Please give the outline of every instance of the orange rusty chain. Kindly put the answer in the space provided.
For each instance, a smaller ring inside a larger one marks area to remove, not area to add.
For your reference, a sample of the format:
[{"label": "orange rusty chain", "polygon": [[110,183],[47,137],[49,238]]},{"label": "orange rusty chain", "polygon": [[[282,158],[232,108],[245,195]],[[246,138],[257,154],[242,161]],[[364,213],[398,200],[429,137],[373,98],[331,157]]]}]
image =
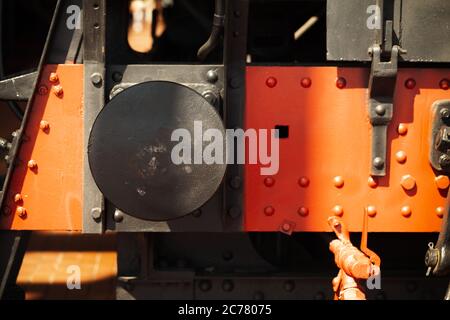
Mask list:
[{"label": "orange rusty chain", "polygon": [[363,231],[361,243],[361,251],[351,243],[349,233],[347,228],[340,218],[334,216],[328,217],[328,223],[338,238],[334,240],[330,243],[330,250],[335,256],[335,263],[340,269],[338,275],[334,278],[332,282],[336,300],[365,300],[365,294],[359,286],[357,282],[358,279],[367,279],[376,273],[381,263],[379,256],[369,249],[367,247],[368,221],[368,211],[366,207],[364,211],[363,227]]}]

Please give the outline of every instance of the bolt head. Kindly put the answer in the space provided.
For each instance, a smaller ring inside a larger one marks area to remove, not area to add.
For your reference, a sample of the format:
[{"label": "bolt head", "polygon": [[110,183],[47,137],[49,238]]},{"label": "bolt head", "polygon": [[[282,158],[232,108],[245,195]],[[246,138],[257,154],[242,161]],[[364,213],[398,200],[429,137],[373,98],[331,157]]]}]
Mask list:
[{"label": "bolt head", "polygon": [[211,91],[207,91],[203,93],[203,97],[213,106],[215,106],[217,104],[218,98],[216,94]]},{"label": "bolt head", "polygon": [[367,208],[367,213],[369,217],[375,217],[377,213],[376,207],[372,205],[369,205]]},{"label": "bolt head", "polygon": [[232,207],[228,210],[228,215],[234,219],[239,217],[241,215],[241,211],[239,207],[234,206]]},{"label": "bolt head", "polygon": [[267,78],[266,83],[267,87],[272,88],[273,88],[277,85],[277,81],[276,78],[272,77],[268,77],[270,78]]},{"label": "bolt head", "polygon": [[407,155],[406,154],[404,151],[398,151],[396,154],[396,158],[397,162],[401,164],[405,163],[407,159]]},{"label": "bolt head", "polygon": [[440,175],[435,178],[436,187],[437,185],[438,189],[444,190],[448,188],[450,183],[449,178],[448,176],[444,175]]},{"label": "bolt head", "polygon": [[58,77],[57,73],[53,72],[49,75],[49,80],[51,83],[55,83],[59,81],[59,77]]},{"label": "bolt head", "polygon": [[427,267],[434,268],[437,264],[439,260],[439,250],[430,248],[430,249],[427,250],[425,257],[425,264]]},{"label": "bolt head", "polygon": [[19,204],[23,202],[23,198],[21,194],[20,193],[16,193],[18,194],[15,194],[14,198],[14,202],[17,204]]},{"label": "bolt head", "polygon": [[442,108],[440,111],[440,115],[442,119],[446,120],[450,118],[450,110],[447,108]]},{"label": "bolt head", "polygon": [[218,80],[218,74],[216,70],[210,69],[212,70],[208,70],[206,75],[207,79],[208,82],[212,83],[216,83]]},{"label": "bolt head", "polygon": [[54,94],[58,97],[62,97],[63,95],[63,87],[60,85],[56,85],[58,86],[54,86],[53,89]]},{"label": "bolt head", "polygon": [[308,77],[306,77],[301,79],[301,85],[303,88],[307,88],[311,87],[312,83],[311,79]]},{"label": "bolt head", "polygon": [[242,182],[240,177],[239,176],[235,176],[231,178],[230,182],[230,186],[234,189],[239,189],[241,186]]},{"label": "bolt head", "polygon": [[199,209],[195,210],[193,213],[192,211],[192,216],[196,218],[199,218],[200,217],[202,213],[201,209]]},{"label": "bolt head", "polygon": [[264,214],[267,216],[271,216],[275,213],[275,209],[271,206],[268,206],[264,208]]},{"label": "bolt head", "polygon": [[96,86],[101,84],[103,80],[102,76],[101,74],[96,72],[97,73],[93,73],[90,77],[92,84],[96,85]]},{"label": "bolt head", "polygon": [[308,216],[309,212],[309,209],[305,207],[300,207],[298,210],[298,214],[303,217],[304,217]]},{"label": "bolt head", "polygon": [[230,280],[224,280],[222,284],[222,289],[227,292],[231,292],[234,288],[234,285],[232,281]]},{"label": "bolt head", "polygon": [[6,205],[3,209],[3,213],[6,217],[7,216],[11,215],[11,208],[7,206]]},{"label": "bolt head", "polygon": [[344,180],[342,176],[336,176],[335,178],[334,176],[333,182],[335,187],[338,188],[342,188],[344,185]]},{"label": "bolt head", "polygon": [[29,160],[27,164],[27,165],[30,170],[34,170],[37,169],[37,162],[34,160]]},{"label": "bolt head", "polygon": [[123,78],[123,77],[122,73],[121,73],[117,71],[112,74],[112,78],[114,82],[121,82]]},{"label": "bolt head", "polygon": [[401,208],[401,212],[402,216],[407,217],[411,216],[411,214],[412,212],[410,207],[408,206],[404,206]]},{"label": "bolt head", "polygon": [[301,177],[298,182],[298,184],[302,187],[308,187],[309,183],[309,179],[306,177]]},{"label": "bolt head", "polygon": [[17,207],[16,212],[16,213],[19,217],[24,218],[27,216],[27,211],[24,207],[21,206]]},{"label": "bolt head", "polygon": [[337,78],[336,83],[336,87],[340,89],[342,89],[346,87],[346,79],[342,77],[338,77],[340,78]]},{"label": "bolt head", "polygon": [[380,170],[381,169],[384,167],[384,160],[380,157],[375,157],[373,160],[373,165],[375,168]]},{"label": "bolt head", "polygon": [[378,186],[378,182],[377,181],[374,177],[370,176],[368,179],[368,186],[371,188],[376,188]]},{"label": "bolt head", "polygon": [[48,89],[45,85],[41,85],[38,89],[38,94],[42,96],[47,95],[48,93]]},{"label": "bolt head", "polygon": [[40,129],[45,132],[47,132],[49,130],[50,126],[48,122],[44,120],[43,119],[40,123]]},{"label": "bolt head", "polygon": [[115,222],[119,223],[122,222],[124,217],[122,212],[118,210],[115,210],[113,217]]},{"label": "bolt head", "polygon": [[380,104],[375,107],[375,111],[377,115],[381,116],[385,115],[386,111],[386,106],[382,104]]},{"label": "bolt head", "polygon": [[94,220],[99,220],[102,216],[102,209],[97,207],[91,210],[91,215]]},{"label": "bolt head", "polygon": [[450,86],[450,81],[447,79],[442,79],[439,83],[440,88],[443,90],[448,90]]},{"label": "bolt head", "polygon": [[400,123],[397,129],[397,130],[400,136],[401,135],[406,135],[408,130],[408,128],[406,124]]},{"label": "bolt head", "polygon": [[414,79],[410,78],[406,80],[405,83],[405,87],[408,89],[413,89],[416,85],[416,81]]},{"label": "bolt head", "polygon": [[266,177],[264,180],[264,185],[267,187],[272,187],[275,183],[275,179],[271,177]]},{"label": "bolt head", "polygon": [[406,190],[409,191],[415,188],[416,186],[416,182],[414,178],[410,175],[404,175],[401,179],[401,183],[400,181],[401,186]]},{"label": "bolt head", "polygon": [[334,206],[332,210],[335,216],[337,216],[341,217],[343,215],[344,211],[342,206],[341,205],[338,205]]},{"label": "bolt head", "polygon": [[440,206],[436,208],[436,214],[439,218],[443,218],[445,210],[445,208],[441,206]]},{"label": "bolt head", "polygon": [[201,280],[199,283],[199,289],[204,292],[208,291],[210,290],[212,286],[211,281],[207,280]]},{"label": "bolt head", "polygon": [[439,157],[439,163],[441,167],[448,167],[450,164],[450,157],[448,155],[444,154]]}]

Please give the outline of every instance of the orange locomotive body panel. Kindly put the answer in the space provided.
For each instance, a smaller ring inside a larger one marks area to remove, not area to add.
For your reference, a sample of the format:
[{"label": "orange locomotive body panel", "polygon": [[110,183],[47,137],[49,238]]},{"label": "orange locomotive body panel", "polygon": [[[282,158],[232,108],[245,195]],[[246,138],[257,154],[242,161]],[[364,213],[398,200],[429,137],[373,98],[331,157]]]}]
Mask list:
[{"label": "orange locomotive body panel", "polygon": [[361,231],[365,207],[370,215],[368,229],[372,232],[434,232],[440,230],[448,185],[448,179],[437,177],[429,163],[429,155],[431,135],[431,112],[433,103],[438,100],[450,99],[450,91],[441,89],[439,83],[450,74],[448,69],[399,69],[394,105],[394,116],[388,128],[387,155],[387,175],[378,179],[370,177],[371,127],[368,116],[368,69],[360,68],[314,67],[266,67],[248,66],[247,71],[246,128],[260,128],[273,129],[277,125],[289,126],[289,137],[280,141],[279,173],[271,177],[271,183],[264,183],[265,177],[260,175],[260,165],[247,165],[245,172],[245,231],[270,231],[281,230],[288,233],[295,231],[330,231],[326,218],[331,214],[342,216],[350,231]]},{"label": "orange locomotive body panel", "polygon": [[7,192],[6,205],[10,214],[1,216],[1,229],[33,230],[81,230],[82,218],[83,127],[83,65],[48,65],[44,68],[33,103],[24,133],[24,138]]}]

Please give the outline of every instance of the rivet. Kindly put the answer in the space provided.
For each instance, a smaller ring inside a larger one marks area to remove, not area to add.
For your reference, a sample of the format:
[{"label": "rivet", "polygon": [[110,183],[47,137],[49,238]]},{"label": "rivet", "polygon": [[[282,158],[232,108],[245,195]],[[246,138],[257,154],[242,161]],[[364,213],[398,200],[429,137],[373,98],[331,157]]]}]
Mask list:
[{"label": "rivet", "polygon": [[122,212],[118,210],[115,210],[113,217],[115,222],[119,223],[122,222],[124,217]]},{"label": "rivet", "polygon": [[241,211],[239,207],[235,206],[232,206],[228,211],[228,215],[233,218],[237,218],[241,215]]},{"label": "rivet", "polygon": [[401,212],[402,216],[407,217],[411,216],[411,208],[408,206],[404,206],[401,208]]},{"label": "rivet", "polygon": [[311,79],[307,77],[303,78],[301,80],[301,85],[303,88],[307,88],[311,87],[312,83]]},{"label": "rivet", "polygon": [[241,182],[242,184],[241,178],[239,176],[235,176],[230,179],[230,186],[234,189],[239,189],[241,186]]},{"label": "rivet", "polygon": [[334,214],[334,215],[339,216],[339,217],[343,215],[344,211],[342,206],[338,205],[337,205],[335,206],[334,206],[332,210]]},{"label": "rivet", "polygon": [[441,206],[440,206],[436,208],[436,213],[439,218],[443,218],[444,212],[445,212],[445,208]]},{"label": "rivet", "polygon": [[201,217],[202,213],[201,209],[199,209],[195,210],[193,213],[192,211],[192,216],[196,218],[197,218]]},{"label": "rivet", "polygon": [[6,216],[10,216],[11,214],[11,208],[7,206],[4,206],[3,211],[3,215]]},{"label": "rivet", "polygon": [[309,183],[309,179],[306,177],[301,177],[298,182],[301,187],[308,187]]},{"label": "rivet", "polygon": [[213,83],[217,82],[218,78],[218,74],[216,70],[210,69],[212,70],[208,70],[206,75],[207,79],[208,82]]},{"label": "rivet", "polygon": [[375,112],[378,114],[376,115],[382,116],[386,113],[386,109],[385,105],[380,104],[375,107]]},{"label": "rivet", "polygon": [[375,217],[377,213],[377,211],[375,206],[369,205],[367,208],[367,212],[368,216],[373,217]]},{"label": "rivet", "polygon": [[275,183],[275,179],[271,177],[267,177],[264,179],[264,183],[266,187],[272,187]]},{"label": "rivet", "polygon": [[398,125],[397,132],[401,135],[406,135],[408,131],[408,128],[406,124],[402,123]]},{"label": "rivet", "polygon": [[212,286],[211,281],[207,280],[201,280],[199,283],[199,287],[201,291],[205,292],[210,290]]},{"label": "rivet", "polygon": [[285,281],[284,285],[284,289],[288,292],[292,292],[295,288],[295,282],[290,280],[286,281]]},{"label": "rivet", "polygon": [[413,89],[416,85],[416,81],[414,79],[410,78],[406,80],[405,83],[405,87],[408,89]]},{"label": "rivet", "polygon": [[450,85],[449,80],[447,79],[442,79],[439,83],[440,88],[444,90],[448,90]]},{"label": "rivet", "polygon": [[438,112],[440,113],[440,117],[444,120],[448,120],[450,117],[450,110],[447,108],[443,108]]},{"label": "rivet", "polygon": [[292,227],[291,224],[290,224],[286,222],[284,222],[281,227],[282,231],[286,232],[290,232]]},{"label": "rivet", "polygon": [[267,216],[271,216],[275,213],[275,209],[271,206],[268,206],[264,208],[264,214]]},{"label": "rivet", "polygon": [[22,218],[26,217],[27,213],[26,209],[24,207],[20,206],[18,208],[17,206],[16,213],[17,215]]},{"label": "rivet", "polygon": [[266,84],[269,88],[273,88],[277,85],[277,81],[276,78],[272,77],[269,77],[268,79],[267,77]]},{"label": "rivet", "polygon": [[439,158],[439,165],[442,167],[448,167],[450,164],[450,157],[446,154],[442,154]]},{"label": "rivet", "polygon": [[342,89],[346,87],[346,79],[342,77],[338,77],[336,81],[336,87],[340,89]]},{"label": "rivet", "polygon": [[112,77],[113,81],[117,83],[121,82],[123,78],[123,74],[121,72],[115,71],[114,73],[113,71]]},{"label": "rivet", "polygon": [[401,182],[400,183],[402,187],[406,190],[412,190],[416,186],[416,182],[414,178],[410,175],[405,175],[401,178]]},{"label": "rivet", "polygon": [[45,132],[47,132],[49,130],[50,126],[48,122],[44,120],[43,119],[40,123],[40,129]]},{"label": "rivet", "polygon": [[305,207],[300,207],[298,210],[298,214],[303,217],[304,217],[308,216],[309,212],[309,209]]},{"label": "rivet", "polygon": [[27,164],[28,168],[31,170],[33,170],[37,168],[37,162],[34,160],[29,160]]},{"label": "rivet", "polygon": [[336,176],[335,178],[334,176],[333,183],[334,181],[334,186],[337,188],[342,188],[344,185],[344,180],[342,176]]},{"label": "rivet", "polygon": [[448,188],[450,183],[449,180],[448,176],[442,175],[438,175],[440,176],[435,177],[435,182],[438,188],[443,190]]},{"label": "rivet", "polygon": [[230,280],[224,280],[222,284],[222,289],[226,292],[230,292],[234,289],[234,285],[232,281]]},{"label": "rivet", "polygon": [[48,93],[48,89],[45,85],[41,85],[38,89],[38,94],[42,96],[47,95]]},{"label": "rivet", "polygon": [[53,89],[54,94],[58,97],[62,97],[63,93],[63,87],[60,85],[56,85],[58,86],[54,86]]},{"label": "rivet", "polygon": [[398,151],[396,154],[396,158],[397,162],[402,164],[406,162],[407,158],[407,156],[405,152],[403,151]]},{"label": "rivet", "polygon": [[53,72],[52,73],[51,72],[49,76],[49,80],[51,83],[55,83],[58,82],[59,79],[57,73]]},{"label": "rivet", "polygon": [[381,169],[384,167],[384,162],[382,158],[380,157],[375,157],[373,160],[373,166],[378,169],[380,170]]},{"label": "rivet", "polygon": [[18,194],[15,194],[14,198],[14,202],[17,204],[21,203],[23,202],[23,198],[21,194],[20,193],[16,193]]},{"label": "rivet", "polygon": [[378,185],[378,183],[376,179],[371,176],[368,179],[368,186],[371,188],[376,188]]}]

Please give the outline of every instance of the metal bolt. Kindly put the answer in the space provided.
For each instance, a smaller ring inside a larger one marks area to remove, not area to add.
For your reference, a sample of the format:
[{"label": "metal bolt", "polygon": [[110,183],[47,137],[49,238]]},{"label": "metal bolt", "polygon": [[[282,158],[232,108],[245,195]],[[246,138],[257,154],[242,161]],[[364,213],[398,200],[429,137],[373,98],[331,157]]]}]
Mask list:
[{"label": "metal bolt", "polygon": [[272,88],[273,88],[277,85],[277,81],[276,78],[272,77],[268,77],[270,78],[267,78],[266,83],[267,87]]},{"label": "metal bolt", "polygon": [[339,77],[336,81],[336,86],[337,88],[342,89],[346,87],[346,79],[342,77]]},{"label": "metal bolt", "polygon": [[403,151],[398,151],[396,154],[396,158],[397,162],[402,164],[406,162],[407,158],[407,156],[405,152]]},{"label": "metal bolt", "polygon": [[216,106],[218,100],[218,96],[213,92],[209,90],[203,93],[203,96],[212,106]]},{"label": "metal bolt", "polygon": [[343,215],[344,211],[342,206],[338,205],[337,205],[335,206],[334,206],[332,210],[334,214],[334,215],[339,216],[339,217]]},{"label": "metal bolt", "polygon": [[377,169],[382,169],[384,166],[384,160],[380,157],[375,157],[373,160],[373,166]]},{"label": "metal bolt", "polygon": [[436,211],[436,213],[439,218],[443,218],[444,212],[445,212],[445,208],[441,206],[440,206],[438,207],[437,207],[435,211]]},{"label": "metal bolt", "polygon": [[429,248],[426,253],[425,258],[425,265],[429,268],[433,269],[435,268],[439,260],[439,250],[433,248],[433,244],[429,244]]},{"label": "metal bolt", "polygon": [[236,77],[232,78],[229,82],[229,86],[233,89],[235,89],[239,88],[241,83],[238,77]]},{"label": "metal bolt", "polygon": [[368,186],[371,188],[376,188],[378,185],[378,181],[377,183],[376,179],[371,176],[368,179]]},{"label": "metal bolt", "polygon": [[439,157],[439,163],[441,167],[448,167],[450,164],[450,157],[448,155],[444,154]]},{"label": "metal bolt", "polygon": [[52,72],[49,77],[49,81],[52,83],[55,83],[59,81],[59,78],[57,74],[58,73]]},{"label": "metal bolt", "polygon": [[290,232],[292,228],[291,224],[287,222],[284,222],[281,227],[281,230],[285,232]]},{"label": "metal bolt", "polygon": [[264,208],[264,214],[267,216],[271,216],[275,213],[275,209],[271,206],[268,206]]},{"label": "metal bolt", "polygon": [[99,220],[102,216],[102,209],[97,207],[91,210],[91,215],[94,220]]},{"label": "metal bolt", "polygon": [[272,187],[275,183],[275,179],[271,177],[266,177],[264,180],[264,185],[267,187]]},{"label": "metal bolt", "polygon": [[26,209],[23,207],[19,206],[18,208],[17,206],[16,213],[19,217],[24,218],[26,217],[27,213]]},{"label": "metal bolt", "polygon": [[121,73],[117,71],[115,72],[113,72],[112,77],[113,81],[116,82],[121,82],[123,78],[123,77],[122,73]]},{"label": "metal bolt", "polygon": [[440,111],[440,115],[442,119],[446,120],[450,118],[450,110],[447,108],[442,108]]},{"label": "metal bolt", "polygon": [[211,281],[207,280],[203,280],[199,282],[199,289],[204,292],[208,291],[210,290],[212,286]]},{"label": "metal bolt", "polygon": [[48,93],[48,89],[45,85],[41,85],[38,89],[38,94],[42,96],[47,95]]},{"label": "metal bolt", "polygon": [[401,208],[401,212],[402,216],[407,217],[411,216],[411,208],[408,206],[404,206]]},{"label": "metal bolt", "polygon": [[334,177],[333,182],[334,182],[334,186],[337,188],[342,188],[344,185],[344,181],[343,177],[339,176],[335,176],[337,177]]},{"label": "metal bolt", "polygon": [[449,178],[449,177],[444,175],[440,175],[435,178],[436,187],[437,185],[438,189],[444,190],[448,188],[450,183]]},{"label": "metal bolt", "polygon": [[102,76],[101,74],[96,72],[97,73],[93,73],[90,77],[92,84],[95,84],[93,85],[97,86],[101,84],[103,79],[102,80]]},{"label": "metal bolt", "polygon": [[386,113],[386,106],[381,104],[380,104],[375,107],[375,111],[377,115],[382,116]]},{"label": "metal bolt", "polygon": [[415,188],[416,184],[416,182],[413,176],[409,175],[404,175],[401,179],[401,183],[400,181],[401,186],[406,190],[409,191]]},{"label": "metal bolt", "polygon": [[408,128],[406,124],[400,123],[397,129],[397,130],[400,135],[406,135],[408,131]]},{"label": "metal bolt", "polygon": [[40,129],[45,132],[47,132],[49,130],[50,126],[48,122],[44,120],[43,119],[40,123]]},{"label": "metal bolt", "polygon": [[312,83],[311,79],[307,77],[303,78],[302,78],[300,83],[303,88],[307,88],[311,87]]},{"label": "metal bolt", "polygon": [[265,297],[263,292],[259,291],[258,291],[254,293],[253,298],[255,300],[264,300]]},{"label": "metal bolt", "polygon": [[206,75],[207,79],[208,82],[212,83],[216,83],[218,80],[218,74],[216,70],[210,69],[212,70],[208,70]]},{"label": "metal bolt", "polygon": [[231,292],[234,288],[234,283],[230,280],[224,280],[222,284],[222,289],[227,292]]},{"label": "metal bolt", "polygon": [[298,214],[303,217],[304,217],[308,216],[309,212],[309,209],[305,207],[300,207],[298,210]]},{"label": "metal bolt", "polygon": [[375,217],[377,213],[377,211],[375,206],[369,205],[367,208],[367,212],[368,216],[373,217]]},{"label": "metal bolt", "polygon": [[307,187],[309,184],[309,179],[306,177],[301,177],[298,182],[301,187]]},{"label": "metal bolt", "polygon": [[442,79],[439,83],[440,88],[444,90],[448,90],[450,86],[450,81],[447,79]]},{"label": "metal bolt", "polygon": [[290,292],[291,292],[295,289],[295,285],[294,281],[289,280],[284,282],[284,287],[285,291]]},{"label": "metal bolt", "polygon": [[58,86],[54,86],[53,89],[54,94],[58,97],[62,97],[64,92],[63,91],[63,87],[60,85],[56,85]]},{"label": "metal bolt", "polygon": [[27,165],[30,170],[34,170],[37,169],[37,162],[34,160],[29,160],[27,164]]},{"label": "metal bolt", "polygon": [[122,212],[118,210],[115,210],[113,217],[115,222],[119,223],[122,222],[124,217]]},{"label": "metal bolt", "polygon": [[6,217],[7,216],[11,215],[11,208],[7,206],[6,205],[3,209],[3,213]]},{"label": "metal bolt", "polygon": [[233,218],[237,218],[241,215],[241,211],[239,207],[234,206],[232,207],[228,210],[228,215]]},{"label": "metal bolt", "polygon": [[20,193],[16,193],[18,194],[15,194],[14,198],[14,202],[17,204],[19,204],[23,202],[23,198],[21,194]]},{"label": "metal bolt", "polygon": [[405,87],[408,89],[413,89],[416,85],[416,81],[414,79],[410,78],[406,80],[405,83]]},{"label": "metal bolt", "polygon": [[230,186],[234,189],[239,189],[241,186],[242,182],[240,177],[239,176],[235,176],[230,179]]},{"label": "metal bolt", "polygon": [[195,210],[193,213],[192,211],[192,216],[196,218],[199,218],[200,217],[202,213],[201,209],[199,209]]}]

